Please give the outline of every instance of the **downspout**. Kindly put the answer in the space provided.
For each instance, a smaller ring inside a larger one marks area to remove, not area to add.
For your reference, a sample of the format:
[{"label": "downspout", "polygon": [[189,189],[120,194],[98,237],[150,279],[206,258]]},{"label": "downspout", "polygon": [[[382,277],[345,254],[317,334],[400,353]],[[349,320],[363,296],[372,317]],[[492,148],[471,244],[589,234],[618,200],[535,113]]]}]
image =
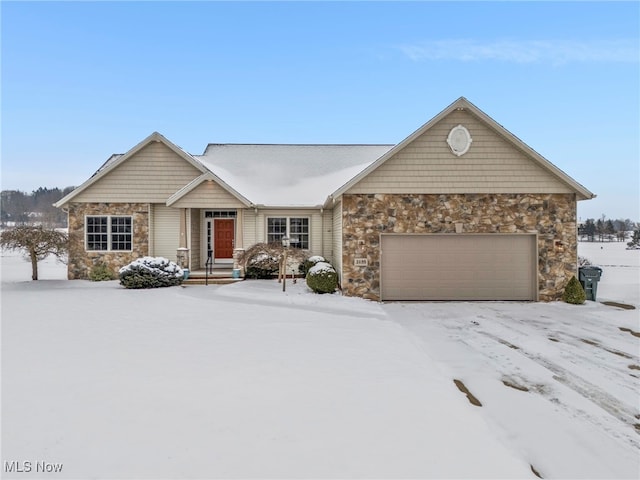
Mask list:
[{"label": "downspout", "polygon": [[155,238],[155,219],[154,221],[155,213],[155,209],[154,204],[150,203],[148,205],[148,256],[155,256],[155,248],[154,244]]},{"label": "downspout", "polygon": [[191,208],[185,208],[185,226],[186,224],[185,233],[185,242],[188,249],[187,266],[191,270],[192,259],[191,231],[192,227]]},{"label": "downspout", "polygon": [[324,224],[324,220],[323,207],[320,208],[321,226],[321,254],[324,258],[325,254],[325,239]]}]

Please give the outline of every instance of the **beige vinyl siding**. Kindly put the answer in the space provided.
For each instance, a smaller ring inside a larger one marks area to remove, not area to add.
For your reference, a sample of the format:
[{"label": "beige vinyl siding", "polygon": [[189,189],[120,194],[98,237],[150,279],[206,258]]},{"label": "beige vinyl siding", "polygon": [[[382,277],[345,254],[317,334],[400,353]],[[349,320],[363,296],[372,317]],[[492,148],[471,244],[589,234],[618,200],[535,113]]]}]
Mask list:
[{"label": "beige vinyl siding", "polygon": [[234,248],[244,248],[243,224],[244,224],[244,209],[240,209],[236,211],[235,233],[234,236]]},{"label": "beige vinyl siding", "polygon": [[[454,111],[389,159],[351,188],[348,193],[374,194],[379,193],[432,193],[574,193],[571,188],[470,113],[463,111]],[[460,157],[454,156],[446,142],[450,130],[460,124],[467,128],[473,140],[469,151]]]},{"label": "beige vinyl siding", "polygon": [[201,255],[200,251],[201,243],[201,225],[200,210],[195,208],[190,210],[191,214],[190,219],[191,226],[190,231],[190,239],[191,269],[198,269],[204,267],[204,262],[201,266]]},{"label": "beige vinyl siding", "polygon": [[153,225],[152,237],[153,241],[152,246],[153,256],[159,257],[164,257],[172,261],[176,261],[177,248],[179,247],[180,229],[180,216],[181,210],[168,207],[162,204],[154,204],[152,209]]},{"label": "beige vinyl siding", "polygon": [[200,171],[163,144],[158,142],[153,142],[144,148],[83,191],[74,198],[74,202],[140,202],[163,203],[178,190],[200,175]]},{"label": "beige vinyl siding", "polygon": [[243,228],[243,248],[247,249],[248,248],[256,243],[257,243],[257,230],[258,232],[257,223],[257,216],[254,209],[245,209],[243,212],[243,220],[242,224]]},{"label": "beige vinyl siding", "polygon": [[343,222],[342,213],[342,201],[340,200],[334,204],[333,211],[332,234],[332,263],[339,275],[340,280],[342,277],[342,220]]},{"label": "beige vinyl siding", "polygon": [[332,244],[333,239],[332,235],[333,229],[333,211],[325,209],[322,214],[322,251],[321,255],[331,263],[333,263],[333,254],[332,256],[333,242]]},{"label": "beige vinyl siding", "polygon": [[178,207],[205,208],[210,209],[241,208],[245,206],[239,200],[218,184],[213,181],[204,181],[190,192],[185,195],[171,206]]}]

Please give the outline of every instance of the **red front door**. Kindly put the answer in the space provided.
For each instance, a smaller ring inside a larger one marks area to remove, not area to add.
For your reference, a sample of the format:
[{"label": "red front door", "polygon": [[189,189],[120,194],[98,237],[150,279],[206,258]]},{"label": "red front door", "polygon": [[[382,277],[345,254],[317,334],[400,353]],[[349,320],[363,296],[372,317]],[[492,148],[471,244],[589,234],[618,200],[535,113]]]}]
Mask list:
[{"label": "red front door", "polygon": [[234,240],[234,219],[215,219],[214,224],[214,258],[219,259],[228,259],[233,258]]}]

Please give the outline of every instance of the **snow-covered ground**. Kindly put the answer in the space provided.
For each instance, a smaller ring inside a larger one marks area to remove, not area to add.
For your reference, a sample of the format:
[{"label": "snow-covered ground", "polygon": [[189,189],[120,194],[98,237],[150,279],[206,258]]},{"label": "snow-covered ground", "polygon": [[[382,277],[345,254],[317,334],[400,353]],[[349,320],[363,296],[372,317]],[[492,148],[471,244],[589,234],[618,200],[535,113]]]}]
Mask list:
[{"label": "snow-covered ground", "polygon": [[[544,478],[637,478],[640,474],[640,337],[640,310],[626,310],[592,302],[580,307],[559,303],[377,303],[334,295],[313,295],[302,283],[288,283],[286,294],[275,281],[247,281],[226,286],[192,286],[140,291],[122,289],[117,282],[65,281],[65,267],[49,259],[42,264],[39,282],[30,282],[30,265],[14,254],[2,252],[2,478],[536,478],[531,466]],[[580,244],[580,254],[605,268],[597,298],[640,306],[640,251],[626,251],[623,244]],[[460,380],[483,406],[473,406],[452,380]],[[62,473],[36,472],[56,464],[62,464]]]}]

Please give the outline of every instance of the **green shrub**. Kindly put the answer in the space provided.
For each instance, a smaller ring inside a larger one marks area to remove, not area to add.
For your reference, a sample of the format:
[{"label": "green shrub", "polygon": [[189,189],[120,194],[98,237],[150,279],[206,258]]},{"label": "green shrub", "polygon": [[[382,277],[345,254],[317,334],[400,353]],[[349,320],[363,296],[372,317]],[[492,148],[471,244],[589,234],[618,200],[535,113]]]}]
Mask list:
[{"label": "green shrub", "polygon": [[302,263],[300,263],[299,269],[302,274],[306,276],[310,269],[315,265],[320,262],[326,262],[323,256],[316,255],[305,259]]},{"label": "green shrub", "polygon": [[334,268],[329,263],[323,262],[318,262],[310,268],[306,276],[306,282],[308,287],[316,293],[334,293],[338,287],[338,276]]},{"label": "green shrub", "polygon": [[91,281],[107,281],[116,280],[117,276],[106,264],[101,263],[94,266],[89,273],[89,277]]},{"label": "green shrub", "polygon": [[120,269],[119,274],[120,284],[126,288],[131,289],[154,288],[180,285],[183,281],[184,277],[184,272],[177,264],[162,257],[143,257]]},{"label": "green shrub", "polygon": [[575,276],[572,277],[565,288],[563,296],[563,301],[567,303],[579,305],[583,304],[586,300],[586,295],[584,290],[582,286]]}]

